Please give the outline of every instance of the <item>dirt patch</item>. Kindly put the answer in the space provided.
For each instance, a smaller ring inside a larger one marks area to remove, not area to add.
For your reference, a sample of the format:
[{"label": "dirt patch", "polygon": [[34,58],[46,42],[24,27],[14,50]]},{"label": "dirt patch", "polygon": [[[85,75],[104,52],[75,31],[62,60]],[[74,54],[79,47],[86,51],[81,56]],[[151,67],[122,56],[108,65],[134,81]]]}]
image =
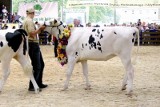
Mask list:
[{"label": "dirt patch", "polygon": [[[65,74],[67,66],[66,65],[63,67],[58,63],[56,57],[54,59],[53,46],[41,46],[42,53],[44,58],[45,65],[44,74],[44,83],[49,85],[48,87],[38,94],[36,94],[33,92],[28,92],[28,87],[29,79],[24,74],[20,65],[16,60],[12,60],[11,65],[11,72],[9,77],[4,87],[2,92],[0,94],[0,107],[160,107],[160,47],[156,46],[146,46],[140,47],[138,60],[136,65],[134,65],[135,71],[134,83],[133,96],[128,98],[126,95],[126,91],[121,91],[121,85],[123,78],[124,73],[124,68],[119,58],[117,57],[107,61],[88,61],[89,73],[89,80],[91,81],[92,89],[90,90],[84,90],[85,83],[82,72],[81,64],[77,63],[70,81],[69,89],[66,91],[60,91],[63,87],[65,79],[66,79]],[[136,47],[135,47],[132,55],[132,59],[136,58],[135,57],[135,53]]]}]

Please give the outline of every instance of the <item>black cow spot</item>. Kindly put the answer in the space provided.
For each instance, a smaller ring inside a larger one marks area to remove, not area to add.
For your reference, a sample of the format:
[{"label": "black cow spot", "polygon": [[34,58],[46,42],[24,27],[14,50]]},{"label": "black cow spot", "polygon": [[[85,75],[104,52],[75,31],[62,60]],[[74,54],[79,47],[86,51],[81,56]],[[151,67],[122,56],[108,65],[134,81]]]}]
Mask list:
[{"label": "black cow spot", "polygon": [[95,35],[98,37],[99,37],[99,35]]},{"label": "black cow spot", "polygon": [[96,42],[93,42],[91,45],[92,49],[94,47],[96,50]]},{"label": "black cow spot", "polygon": [[132,34],[134,35],[133,36],[137,35],[136,34],[136,32]]},{"label": "black cow spot", "polygon": [[102,33],[104,30],[105,29],[102,29]]},{"label": "black cow spot", "polygon": [[84,48],[84,45],[82,43],[82,48]]},{"label": "black cow spot", "polygon": [[91,50],[91,47],[88,48]]},{"label": "black cow spot", "polygon": [[97,45],[101,46],[100,42],[98,40]]},{"label": "black cow spot", "polygon": [[19,29],[17,30],[13,33],[8,32],[5,36],[6,36],[6,39],[8,43],[8,46],[12,48],[15,53],[19,48],[20,45],[22,41],[22,37],[24,40],[23,49],[23,53],[25,56],[27,48],[26,44],[26,40],[25,36],[27,36],[26,30],[25,32],[23,29]]},{"label": "black cow spot", "polygon": [[132,43],[134,43],[134,37],[132,40]]},{"label": "black cow spot", "polygon": [[97,29],[93,29],[92,32],[95,32],[96,30]]},{"label": "black cow spot", "polygon": [[78,56],[78,52],[76,52],[75,55]]},{"label": "black cow spot", "polygon": [[0,45],[2,48],[3,46],[3,42],[1,40]]},{"label": "black cow spot", "polygon": [[94,39],[96,38],[92,37],[92,34],[89,38],[89,39],[88,43],[91,44],[96,40]]},{"label": "black cow spot", "polygon": [[102,50],[101,47],[98,47],[98,50],[101,51],[102,54]]},{"label": "black cow spot", "polygon": [[115,31],[114,34],[117,34]]},{"label": "black cow spot", "polygon": [[87,43],[84,45],[87,46]]},{"label": "black cow spot", "polygon": [[22,37],[20,33],[16,32],[17,33],[10,33],[10,32],[6,34],[6,39],[8,42],[8,46],[12,48],[15,53],[18,49],[22,41]]},{"label": "black cow spot", "polygon": [[99,28],[97,31],[98,34],[100,34]]},{"label": "black cow spot", "polygon": [[103,37],[102,33],[100,36],[100,39],[104,38]]},{"label": "black cow spot", "polygon": [[88,41],[91,46],[92,49],[94,47],[96,50],[96,44],[95,39],[92,35],[89,37],[89,41]]}]

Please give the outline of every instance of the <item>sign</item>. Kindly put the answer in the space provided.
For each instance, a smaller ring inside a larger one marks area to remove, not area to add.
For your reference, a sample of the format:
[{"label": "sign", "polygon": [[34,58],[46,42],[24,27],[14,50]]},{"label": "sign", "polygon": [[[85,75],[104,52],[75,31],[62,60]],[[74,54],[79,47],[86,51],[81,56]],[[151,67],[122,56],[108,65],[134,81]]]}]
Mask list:
[{"label": "sign", "polygon": [[34,8],[35,10],[35,14],[34,21],[42,22],[47,21],[49,21],[55,18],[57,19],[58,17],[58,3],[56,2],[47,2],[43,3],[20,3],[19,7],[18,12],[19,15],[24,18],[25,16],[26,18],[26,10],[30,8]]},{"label": "sign", "polygon": [[128,7],[147,7],[151,8],[152,7],[159,8],[160,6],[160,0],[68,0],[67,5],[68,8],[76,7],[87,6],[100,6],[115,7],[123,7],[121,8]]},{"label": "sign", "polygon": [[67,5],[67,7],[74,7],[87,6],[107,6],[111,3],[114,3],[114,0],[68,0]]}]

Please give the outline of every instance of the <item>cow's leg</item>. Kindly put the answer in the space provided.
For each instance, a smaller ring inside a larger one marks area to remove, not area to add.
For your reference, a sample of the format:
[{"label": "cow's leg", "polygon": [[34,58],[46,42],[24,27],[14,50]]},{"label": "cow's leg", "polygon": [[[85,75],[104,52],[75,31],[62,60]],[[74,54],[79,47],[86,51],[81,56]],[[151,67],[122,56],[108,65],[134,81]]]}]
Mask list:
[{"label": "cow's leg", "polygon": [[76,61],[74,57],[70,56],[68,56],[68,66],[66,74],[67,79],[66,80],[64,86],[63,91],[67,89],[68,89],[69,80],[70,80],[72,74]]},{"label": "cow's leg", "polygon": [[35,91],[35,93],[38,93],[39,92],[39,88],[37,84],[33,75],[33,71],[32,73],[33,68],[30,61],[29,62],[29,57],[22,55],[16,55],[18,56],[14,58],[21,64],[26,75],[29,76],[30,79],[34,87]]},{"label": "cow's leg", "polygon": [[88,68],[87,61],[82,61],[81,64],[82,64],[83,72],[86,82],[86,88],[84,89],[89,90],[91,89],[91,86],[89,82],[88,75]]},{"label": "cow's leg", "polygon": [[0,82],[0,92],[1,92],[4,85],[10,73],[10,67],[9,69],[11,58],[9,61],[9,57],[8,59],[4,61],[4,60],[1,61],[2,65],[2,71],[3,75],[2,73],[2,78]]},{"label": "cow's leg", "polygon": [[125,68],[126,72],[125,77],[124,75],[124,79],[122,85],[122,89],[126,89],[125,88],[127,84],[127,94],[130,95],[131,95],[131,93],[133,89],[133,85],[134,71],[133,67],[131,63],[131,59],[130,55],[126,56],[128,55],[124,54],[120,56],[122,62]]},{"label": "cow's leg", "polygon": [[127,80],[127,71],[124,76],[124,78],[122,84],[122,90],[126,90]]}]

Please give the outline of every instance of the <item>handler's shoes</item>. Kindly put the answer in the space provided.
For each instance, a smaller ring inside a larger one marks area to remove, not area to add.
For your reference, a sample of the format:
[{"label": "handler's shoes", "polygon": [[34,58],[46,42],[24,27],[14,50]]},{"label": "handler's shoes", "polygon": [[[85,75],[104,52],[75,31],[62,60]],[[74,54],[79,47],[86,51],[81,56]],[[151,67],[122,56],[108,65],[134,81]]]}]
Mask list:
[{"label": "handler's shoes", "polygon": [[45,88],[49,86],[45,84],[44,84],[39,85],[40,88]]}]

